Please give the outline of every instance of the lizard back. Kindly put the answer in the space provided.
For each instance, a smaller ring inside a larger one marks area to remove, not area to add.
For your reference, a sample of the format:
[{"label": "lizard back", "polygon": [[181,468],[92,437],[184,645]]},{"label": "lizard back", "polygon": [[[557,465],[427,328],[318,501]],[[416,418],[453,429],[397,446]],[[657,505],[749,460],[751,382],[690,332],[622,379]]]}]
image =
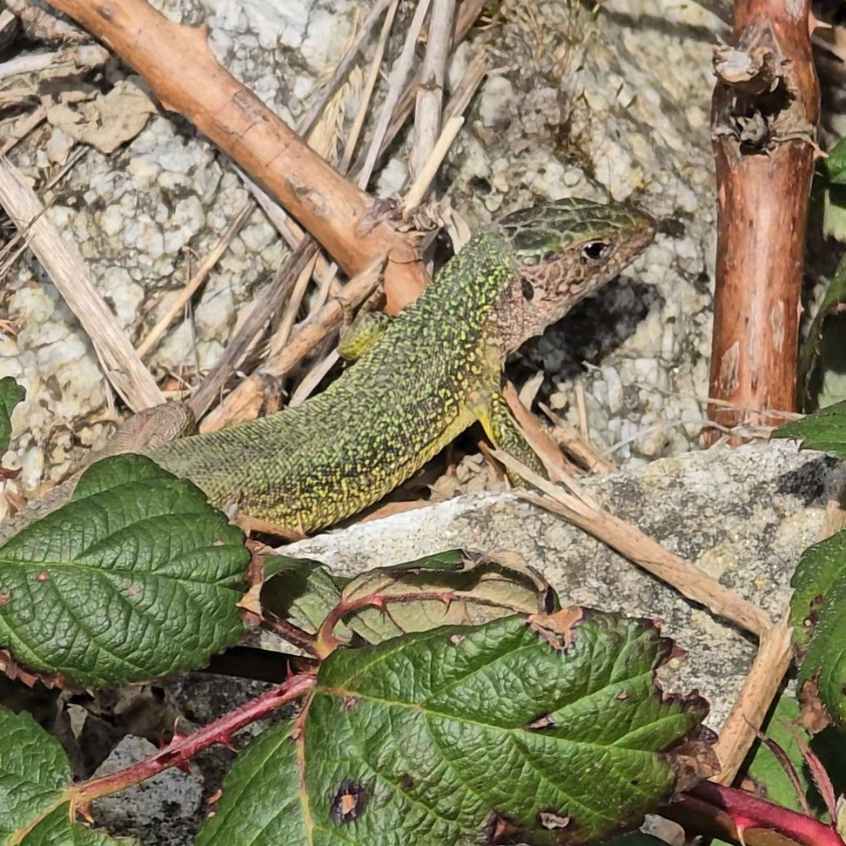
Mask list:
[{"label": "lizard back", "polygon": [[168,471],[193,480],[220,508],[235,503],[241,512],[302,533],[334,523],[375,502],[419,469],[475,420],[467,400],[490,369],[485,342],[485,324],[505,285],[516,274],[515,263],[506,242],[494,233],[479,234],[444,267],[418,301],[393,320],[379,339],[326,390],[297,407],[227,429],[181,439],[145,453]]},{"label": "lizard back", "polygon": [[499,396],[501,372],[506,355],[566,313],[579,300],[618,274],[653,239],[654,221],[636,208],[567,198],[510,214],[488,231],[477,235],[444,267],[417,302],[392,321],[367,352],[322,393],[297,407],[222,431],[188,437],[144,453],[168,470],[195,482],[219,508],[237,504],[240,514],[294,535],[333,524],[375,502],[414,473],[474,420],[480,420],[490,436],[513,449],[523,443]]}]

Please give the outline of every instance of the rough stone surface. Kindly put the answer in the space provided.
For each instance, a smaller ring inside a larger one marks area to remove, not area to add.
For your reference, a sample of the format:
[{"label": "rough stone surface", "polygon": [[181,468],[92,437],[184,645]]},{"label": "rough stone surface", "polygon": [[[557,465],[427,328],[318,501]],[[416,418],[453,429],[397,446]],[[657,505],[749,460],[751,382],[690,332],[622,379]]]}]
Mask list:
[{"label": "rough stone surface", "polygon": [[[175,769],[169,769],[155,777],[115,795],[96,800],[92,805],[95,822],[108,825],[110,831],[120,830],[123,834],[142,838],[152,828],[159,843],[193,842],[184,838],[190,837],[195,816],[200,808],[203,781],[194,774],[187,774]],[[114,749],[109,757],[96,771],[95,776],[103,776],[120,770],[156,753],[156,747],[146,739],[126,735]],[[152,842],[146,838],[141,841],[147,843]]]},{"label": "rough stone surface", "polygon": [[[699,689],[712,705],[708,723],[718,729],[737,695],[755,652],[754,640],[702,609],[689,604],[675,592],[561,518],[518,499],[513,493],[467,496],[329,533],[284,548],[286,553],[319,560],[345,574],[407,561],[450,548],[516,552],[548,578],[565,604],[579,604],[663,621],[664,633],[676,640],[689,654],[685,662],[673,660],[673,690]],[[777,619],[783,613],[789,593],[789,581],[801,551],[817,540],[823,524],[826,490],[834,482],[836,461],[813,453],[798,452],[793,444],[780,442],[685,454],[582,483],[612,513],[632,523]]]}]

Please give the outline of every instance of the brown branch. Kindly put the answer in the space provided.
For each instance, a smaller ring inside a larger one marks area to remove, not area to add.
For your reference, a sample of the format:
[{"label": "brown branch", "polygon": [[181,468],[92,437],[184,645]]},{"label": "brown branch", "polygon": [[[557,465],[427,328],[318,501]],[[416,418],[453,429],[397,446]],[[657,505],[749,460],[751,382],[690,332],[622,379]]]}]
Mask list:
[{"label": "brown branch", "polygon": [[718,235],[715,306],[710,382],[710,396],[755,410],[744,417],[716,404],[709,407],[709,418],[723,426],[771,423],[769,408],[795,410],[800,298],[809,192],[814,167],[816,128],[819,115],[819,90],[811,54],[809,0],[737,0],[735,7],[736,48],[719,48],[715,57],[716,85],[711,109],[718,192]]},{"label": "brown branch", "polygon": [[165,108],[181,113],[253,177],[259,180],[322,245],[351,277],[360,272],[378,258],[388,256],[385,278],[387,309],[393,309],[395,299],[408,303],[410,290],[419,293],[425,285],[425,274],[416,254],[413,238],[394,229],[387,221],[379,219],[372,198],[340,175],[216,61],[208,46],[206,29],[174,24],[141,0],[122,0],[120,4],[104,0],[48,0],[52,6],[70,16],[103,41],[142,76]]}]

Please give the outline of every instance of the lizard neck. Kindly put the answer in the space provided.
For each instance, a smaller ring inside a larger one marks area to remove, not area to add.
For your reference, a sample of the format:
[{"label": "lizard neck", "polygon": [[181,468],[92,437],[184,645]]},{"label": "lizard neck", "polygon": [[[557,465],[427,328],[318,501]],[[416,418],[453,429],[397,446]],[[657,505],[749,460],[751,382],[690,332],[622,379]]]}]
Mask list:
[{"label": "lizard neck", "polygon": [[421,299],[421,305],[428,310],[440,310],[442,320],[468,327],[481,327],[505,290],[517,276],[517,267],[508,244],[497,234],[486,232],[474,236],[440,271]]}]

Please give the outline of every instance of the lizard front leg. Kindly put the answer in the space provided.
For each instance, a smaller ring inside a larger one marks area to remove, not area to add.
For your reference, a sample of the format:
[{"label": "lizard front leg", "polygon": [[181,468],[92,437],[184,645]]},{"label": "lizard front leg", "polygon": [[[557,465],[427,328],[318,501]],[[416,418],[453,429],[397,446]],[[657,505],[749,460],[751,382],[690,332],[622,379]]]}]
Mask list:
[{"label": "lizard front leg", "polygon": [[[523,435],[508,406],[507,402],[499,390],[490,394],[488,400],[477,409],[476,415],[488,437],[497,448],[507,452],[522,463],[546,479],[547,475],[541,462]],[[517,486],[525,486],[525,482],[519,477],[509,471],[508,476],[511,483]]]},{"label": "lizard front leg", "polygon": [[392,318],[380,311],[360,310],[351,322],[341,333],[337,350],[339,355],[348,362],[356,361],[376,345],[392,322]]}]

